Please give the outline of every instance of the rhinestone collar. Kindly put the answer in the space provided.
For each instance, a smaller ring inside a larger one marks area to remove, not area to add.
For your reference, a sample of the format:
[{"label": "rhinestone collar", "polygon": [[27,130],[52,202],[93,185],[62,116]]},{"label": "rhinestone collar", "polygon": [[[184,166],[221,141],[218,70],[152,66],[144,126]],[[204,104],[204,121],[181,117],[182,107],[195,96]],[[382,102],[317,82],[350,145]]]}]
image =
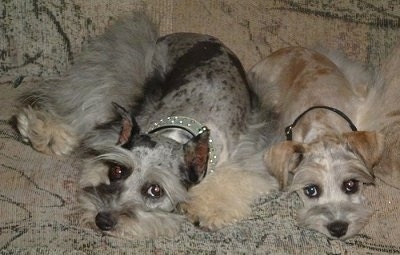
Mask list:
[{"label": "rhinestone collar", "polygon": [[[199,122],[193,119],[187,117],[181,116],[173,116],[162,119],[157,122],[153,123],[148,132],[149,133],[154,133],[160,130],[170,128],[177,128],[185,130],[193,136],[196,136],[207,130],[207,127],[203,125]],[[210,134],[209,141],[209,157],[207,170],[211,173],[214,172],[215,166],[217,162],[218,158],[215,149],[213,145],[213,139]]]}]

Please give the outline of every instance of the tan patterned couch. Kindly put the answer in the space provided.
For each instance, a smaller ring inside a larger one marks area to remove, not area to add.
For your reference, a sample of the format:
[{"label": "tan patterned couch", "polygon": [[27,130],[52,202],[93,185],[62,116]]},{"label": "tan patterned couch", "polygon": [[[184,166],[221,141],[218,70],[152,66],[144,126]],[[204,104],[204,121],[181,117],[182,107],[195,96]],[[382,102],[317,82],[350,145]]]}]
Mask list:
[{"label": "tan patterned couch", "polygon": [[204,232],[187,223],[182,226],[182,232],[172,240],[164,238],[130,241],[103,236],[95,231],[79,227],[77,220],[75,195],[78,166],[74,159],[42,155],[21,142],[18,135],[7,122],[12,115],[15,96],[22,91],[33,89],[40,80],[57,77],[66,70],[87,40],[103,32],[105,27],[115,18],[132,10],[145,9],[160,26],[162,34],[179,31],[201,32],[217,36],[236,52],[246,69],[276,49],[290,45],[311,46],[319,45],[344,51],[348,56],[375,67],[380,64],[400,35],[400,4],[396,1],[355,0],[351,1],[269,0],[118,0],[1,0],[0,5],[0,254],[241,254],[391,254],[400,253],[400,191],[386,186],[378,180],[376,186],[368,188],[366,192],[376,212],[370,223],[359,235],[344,242],[329,239],[318,233],[296,227],[295,213],[298,202],[296,197],[285,194],[274,194],[263,198],[255,205],[253,214],[243,222],[214,233]]}]

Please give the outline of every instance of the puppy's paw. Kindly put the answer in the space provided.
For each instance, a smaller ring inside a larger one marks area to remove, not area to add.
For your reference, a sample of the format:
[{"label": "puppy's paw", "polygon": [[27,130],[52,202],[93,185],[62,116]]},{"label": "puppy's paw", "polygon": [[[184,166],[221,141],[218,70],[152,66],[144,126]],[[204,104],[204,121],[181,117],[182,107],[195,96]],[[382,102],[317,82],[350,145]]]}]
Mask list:
[{"label": "puppy's paw", "polygon": [[251,210],[250,205],[254,196],[259,194],[253,193],[253,189],[246,185],[249,176],[237,169],[221,169],[208,176],[199,184],[193,187],[189,192],[190,199],[187,203],[181,205],[181,209],[186,213],[188,219],[203,229],[208,230],[216,230],[241,220],[247,216]]},{"label": "puppy's paw", "polygon": [[242,220],[251,214],[251,204],[262,195],[268,194],[277,189],[277,183],[272,177],[263,173],[258,173],[227,164],[227,165],[217,167],[216,171],[208,176],[199,184],[193,187],[189,192],[189,201],[179,207],[185,212],[189,220],[205,230],[216,230]]},{"label": "puppy's paw", "polygon": [[78,140],[76,136],[72,132],[68,131],[66,127],[59,122],[50,114],[46,112],[33,109],[29,107],[24,109],[16,115],[17,124],[17,128],[25,142],[30,142],[33,148],[43,153],[47,154],[66,155],[71,153],[73,149],[77,144]]},{"label": "puppy's paw", "polygon": [[[191,192],[191,197],[190,201],[181,205],[181,208],[185,213],[188,219],[197,226],[204,230],[213,231],[217,230],[234,223],[246,217],[250,212],[250,206],[239,202],[229,195],[223,194],[215,194],[212,189],[207,189],[206,187],[196,186]],[[215,191],[221,191],[213,189]]]}]

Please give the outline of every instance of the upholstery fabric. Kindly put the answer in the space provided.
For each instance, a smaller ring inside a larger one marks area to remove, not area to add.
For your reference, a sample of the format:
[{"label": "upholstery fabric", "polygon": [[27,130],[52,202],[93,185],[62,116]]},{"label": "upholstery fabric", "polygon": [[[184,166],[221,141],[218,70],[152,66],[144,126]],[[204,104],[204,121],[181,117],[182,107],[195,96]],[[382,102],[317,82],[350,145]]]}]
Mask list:
[{"label": "upholstery fabric", "polygon": [[87,41],[102,33],[107,25],[120,16],[129,14],[134,10],[145,10],[160,27],[161,34],[182,31],[206,33],[218,37],[237,54],[247,69],[275,50],[286,46],[325,47],[340,50],[352,59],[360,61],[372,67],[378,67],[398,39],[400,32],[400,6],[397,1],[383,0],[324,1],[312,0],[181,0],[142,0],[76,0],[72,1],[52,0],[1,0],[0,5],[0,254],[393,254],[400,253],[400,191],[386,185],[379,180],[365,191],[375,213],[370,222],[359,235],[345,241],[331,240],[319,233],[298,227],[295,220],[299,202],[297,196],[284,193],[277,193],[264,197],[255,203],[252,215],[245,220],[216,232],[204,232],[188,223],[182,224],[182,231],[176,237],[138,240],[127,240],[104,236],[100,233],[80,226],[76,209],[76,185],[79,174],[79,164],[74,159],[40,154],[23,142],[9,121],[15,110],[15,98],[21,92],[33,89],[41,80],[55,78],[65,72]]}]

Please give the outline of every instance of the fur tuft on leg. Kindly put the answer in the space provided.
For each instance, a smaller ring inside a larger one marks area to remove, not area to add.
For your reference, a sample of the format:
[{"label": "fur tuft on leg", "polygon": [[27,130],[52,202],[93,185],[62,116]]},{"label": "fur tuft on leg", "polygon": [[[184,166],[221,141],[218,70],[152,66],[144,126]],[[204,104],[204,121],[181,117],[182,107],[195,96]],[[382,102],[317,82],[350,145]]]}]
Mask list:
[{"label": "fur tuft on leg", "polygon": [[[218,167],[211,178],[207,178],[201,183],[193,187],[190,191],[190,199],[188,203],[182,205],[181,208],[185,211],[188,218],[193,222],[198,223],[201,228],[209,230],[216,230],[239,221],[250,215],[251,211],[251,206],[256,200],[256,199],[277,189],[277,185],[274,179],[270,177],[266,171],[260,172],[253,169],[245,169],[241,166],[227,163]],[[261,152],[256,155],[262,157]]]}]

